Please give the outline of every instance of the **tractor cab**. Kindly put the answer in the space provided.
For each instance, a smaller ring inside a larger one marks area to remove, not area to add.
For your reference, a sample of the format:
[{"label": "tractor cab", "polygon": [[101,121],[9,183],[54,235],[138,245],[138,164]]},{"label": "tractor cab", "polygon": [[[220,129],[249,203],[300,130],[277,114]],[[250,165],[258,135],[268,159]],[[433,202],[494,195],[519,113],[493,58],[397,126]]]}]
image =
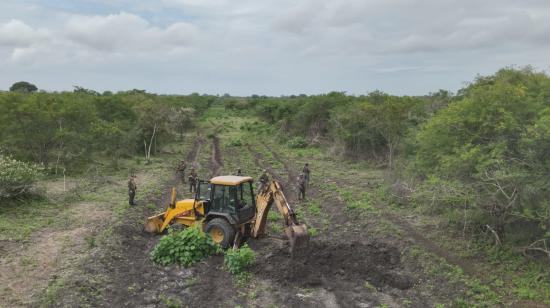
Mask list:
[{"label": "tractor cab", "polygon": [[205,216],[207,221],[217,217],[227,219],[232,225],[241,224],[249,221],[255,216],[256,208],[255,199],[253,191],[253,179],[250,177],[236,176],[220,176],[212,178],[209,182],[199,181],[195,199],[203,202]]}]

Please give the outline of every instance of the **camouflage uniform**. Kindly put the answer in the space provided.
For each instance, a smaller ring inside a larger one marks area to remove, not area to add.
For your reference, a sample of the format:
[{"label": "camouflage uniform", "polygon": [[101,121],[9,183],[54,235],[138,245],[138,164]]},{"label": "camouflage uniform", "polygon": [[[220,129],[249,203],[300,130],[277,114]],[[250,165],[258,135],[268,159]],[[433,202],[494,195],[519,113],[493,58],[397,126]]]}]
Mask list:
[{"label": "camouflage uniform", "polygon": [[194,168],[192,168],[188,178],[189,182],[189,192],[192,193],[196,192],[197,184],[198,177],[196,172],[195,172]]},{"label": "camouflage uniform", "polygon": [[304,179],[307,187],[309,184],[310,176],[310,172],[308,163],[306,163],[303,168],[302,173],[304,175]]},{"label": "camouflage uniform", "polygon": [[266,171],[265,169],[259,179],[260,185],[258,189],[258,192],[261,192],[266,189],[269,181],[269,177],[267,173],[267,169]]},{"label": "camouflage uniform", "polygon": [[186,183],[185,177],[186,163],[186,162],[182,160],[176,169],[177,174],[180,179],[182,183]]},{"label": "camouflage uniform", "polygon": [[129,180],[128,183],[129,205],[136,205],[135,201],[134,200],[137,188],[137,186],[135,182],[135,177],[136,176],[132,175]]},{"label": "camouflage uniform", "polygon": [[306,183],[305,176],[302,172],[299,177],[298,180],[299,196],[299,200],[303,200],[305,199],[306,189]]}]

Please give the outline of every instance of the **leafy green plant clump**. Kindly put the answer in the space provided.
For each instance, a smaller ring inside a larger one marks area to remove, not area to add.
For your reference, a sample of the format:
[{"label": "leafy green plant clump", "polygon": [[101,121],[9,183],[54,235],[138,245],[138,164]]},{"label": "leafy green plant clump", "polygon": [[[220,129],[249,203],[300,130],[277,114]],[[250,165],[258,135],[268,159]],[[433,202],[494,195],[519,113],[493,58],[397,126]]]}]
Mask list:
[{"label": "leafy green plant clump", "polygon": [[196,262],[198,262],[219,251],[220,247],[213,242],[209,235],[205,234],[198,226],[194,226],[185,229],[181,231],[175,232],[170,231],[170,233],[162,238],[155,247],[151,253],[151,259],[157,264],[164,266],[175,263],[182,266],[187,267]]},{"label": "leafy green plant clump", "polygon": [[235,139],[233,140],[228,144],[231,146],[238,147],[242,146],[242,141],[239,139]]},{"label": "leafy green plant clump", "polygon": [[25,163],[0,154],[0,198],[12,198],[27,193],[34,182],[38,179],[41,169],[36,165]]},{"label": "leafy green plant clump", "polygon": [[224,260],[224,264],[229,271],[233,274],[241,274],[254,262],[255,258],[255,254],[253,250],[249,248],[248,244],[244,244],[241,248],[233,250],[227,250],[225,254]]},{"label": "leafy green plant clump", "polygon": [[295,137],[289,140],[287,143],[290,148],[304,148],[308,146],[308,142],[302,137],[298,137]]}]

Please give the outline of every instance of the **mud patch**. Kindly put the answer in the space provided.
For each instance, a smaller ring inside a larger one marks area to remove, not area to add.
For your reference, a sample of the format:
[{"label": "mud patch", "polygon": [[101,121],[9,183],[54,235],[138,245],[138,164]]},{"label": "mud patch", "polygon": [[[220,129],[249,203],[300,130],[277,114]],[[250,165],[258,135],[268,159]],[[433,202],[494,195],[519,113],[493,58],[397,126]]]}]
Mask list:
[{"label": "mud patch", "polygon": [[187,162],[192,162],[190,163],[195,164],[201,147],[204,142],[204,140],[201,136],[197,136],[197,137],[194,141],[191,151],[188,154],[186,158]]},{"label": "mud patch", "polygon": [[[286,286],[292,285],[301,288],[321,288],[333,292],[336,297],[338,304],[344,307],[354,306],[359,302],[369,298],[368,289],[364,287],[367,284],[378,289],[391,289],[406,290],[411,288],[414,283],[414,279],[405,269],[401,262],[401,253],[396,247],[384,242],[373,241],[366,243],[356,242],[337,244],[330,244],[322,242],[312,242],[305,248],[295,253],[292,259],[286,248],[282,248],[267,255],[257,262],[253,270],[258,277],[270,280],[277,285]],[[372,302],[372,298],[367,301]]]}]

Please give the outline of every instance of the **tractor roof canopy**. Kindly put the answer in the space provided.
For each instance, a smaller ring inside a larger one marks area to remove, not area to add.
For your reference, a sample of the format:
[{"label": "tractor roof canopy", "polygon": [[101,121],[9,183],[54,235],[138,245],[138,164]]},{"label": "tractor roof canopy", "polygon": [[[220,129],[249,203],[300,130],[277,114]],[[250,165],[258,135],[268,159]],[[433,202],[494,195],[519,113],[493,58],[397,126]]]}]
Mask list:
[{"label": "tractor roof canopy", "polygon": [[234,186],[238,185],[242,183],[249,182],[253,180],[252,177],[244,176],[218,176],[211,179],[210,182],[213,184],[221,185]]}]

